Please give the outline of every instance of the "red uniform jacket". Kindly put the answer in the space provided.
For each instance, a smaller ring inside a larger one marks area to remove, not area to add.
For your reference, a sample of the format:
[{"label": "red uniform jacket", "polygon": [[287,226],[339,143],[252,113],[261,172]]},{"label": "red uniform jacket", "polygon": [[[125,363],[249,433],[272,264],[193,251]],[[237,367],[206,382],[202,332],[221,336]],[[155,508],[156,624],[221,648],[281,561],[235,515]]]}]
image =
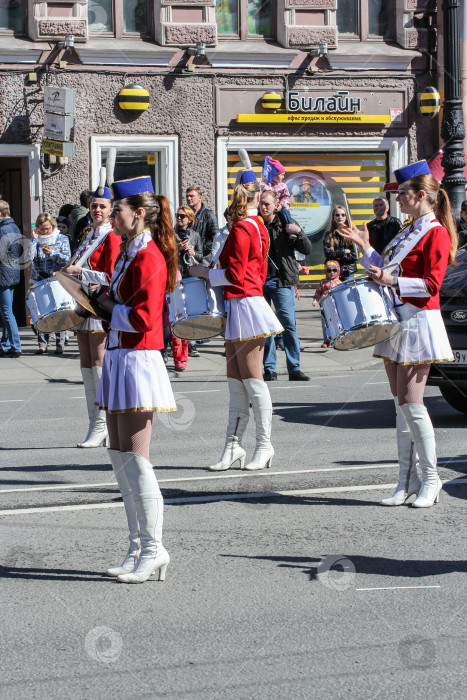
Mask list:
[{"label": "red uniform jacket", "polygon": [[92,254],[88,261],[90,268],[99,272],[104,272],[110,280],[114,268],[115,262],[120,252],[121,238],[112,232],[111,230],[104,240]]},{"label": "red uniform jacket", "polygon": [[263,286],[267,276],[269,240],[267,229],[257,216],[251,216],[258,226],[259,232],[254,224],[246,220],[237,221],[230,231],[219,259],[220,265],[225,271],[225,275],[232,286],[224,286],[224,295],[226,299],[256,296],[263,296]]},{"label": "red uniform jacket", "polygon": [[402,277],[413,278],[421,278],[430,297],[401,297],[402,301],[422,309],[440,309],[439,291],[444,278],[448,262],[451,240],[447,229],[440,224],[431,230],[417,243],[400,264]]},{"label": "red uniform jacket", "polygon": [[[118,331],[118,348],[135,349],[160,350],[164,348],[162,316],[167,279],[167,269],[165,259],[158,247],[147,232],[130,242],[130,258],[134,256],[127,265],[125,255],[117,262],[111,286],[110,295],[121,307],[113,312],[110,329]],[[125,260],[125,266],[121,274],[116,274]],[[111,341],[109,349],[114,345]]]}]

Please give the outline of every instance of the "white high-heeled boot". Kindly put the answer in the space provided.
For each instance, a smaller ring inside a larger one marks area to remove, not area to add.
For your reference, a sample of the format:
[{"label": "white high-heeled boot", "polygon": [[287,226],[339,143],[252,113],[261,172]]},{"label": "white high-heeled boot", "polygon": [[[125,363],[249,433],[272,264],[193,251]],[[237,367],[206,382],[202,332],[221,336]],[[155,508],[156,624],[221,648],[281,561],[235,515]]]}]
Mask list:
[{"label": "white high-heeled boot", "polygon": [[90,420],[87,436],[83,442],[78,444],[77,447],[84,448],[95,448],[101,446],[106,446],[109,444],[106,420],[105,411],[99,409],[95,402],[95,398],[99,384],[102,372],[102,367],[94,367],[90,368],[81,368],[85,390],[89,418]]},{"label": "white high-heeled boot", "polygon": [[398,452],[399,470],[399,479],[394,494],[390,497],[381,500],[381,503],[386,506],[398,506],[404,504],[410,496],[418,493],[421,486],[421,482],[418,476],[417,469],[417,455],[409,427],[396,397],[394,397],[396,412],[396,428]]},{"label": "white high-heeled boot", "polygon": [[237,460],[240,464],[240,468],[244,467],[245,458],[246,452],[240,444],[246,429],[249,418],[249,400],[247,392],[243,382],[233,378],[228,378],[228,382],[230,397],[228,424],[226,434],[226,440],[223,452],[219,462],[209,467],[210,471],[221,471],[229,469]]},{"label": "white high-heeled boot", "polygon": [[433,427],[425,405],[414,403],[409,403],[401,406],[401,409],[407,421],[418,453],[421,472],[421,477],[422,485],[417,497],[413,504],[414,507],[430,507],[439,501],[439,494],[442,487],[442,483],[439,477],[437,469],[436,445]]},{"label": "white high-heeled boot", "polygon": [[162,544],[163,506],[162,495],[151,463],[140,455],[130,452],[122,452],[121,456],[125,471],[134,500],[136,508],[140,534],[141,553],[136,566],[131,573],[122,574],[117,577],[118,581],[126,583],[142,583],[159,570],[159,580],[163,581],[170,558],[168,553]]},{"label": "white high-heeled boot", "polygon": [[244,468],[249,471],[256,470],[260,470],[271,465],[274,452],[270,439],[272,420],[272,404],[269,391],[267,385],[263,380],[255,379],[244,379],[243,382],[247,391],[252,407],[256,426],[256,444],[253,458]]},{"label": "white high-heeled boot", "polygon": [[106,574],[115,578],[121,574],[132,572],[135,567],[140,554],[140,544],[138,523],[135,503],[125,471],[120,450],[107,449],[115,477],[123,500],[129,531],[129,548],[121,565],[117,567],[108,568]]}]

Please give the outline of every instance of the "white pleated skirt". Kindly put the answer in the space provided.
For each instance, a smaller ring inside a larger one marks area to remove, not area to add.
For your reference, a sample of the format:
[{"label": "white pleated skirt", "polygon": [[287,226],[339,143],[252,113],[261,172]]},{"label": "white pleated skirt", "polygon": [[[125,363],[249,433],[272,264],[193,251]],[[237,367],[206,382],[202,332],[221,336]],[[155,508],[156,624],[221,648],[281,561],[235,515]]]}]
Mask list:
[{"label": "white pleated skirt", "polygon": [[102,375],[95,401],[99,408],[112,413],[139,412],[147,411],[152,412],[168,412],[177,410],[175,401],[167,371],[160,350],[115,349],[106,351],[102,369]]},{"label": "white pleated skirt", "polygon": [[262,296],[246,297],[236,299],[226,299],[227,311],[227,320],[225,332],[225,340],[230,342],[247,340],[255,338],[265,337],[278,334],[283,331],[283,329],[272,309]]},{"label": "white pleated skirt", "polygon": [[78,325],[73,329],[76,331],[78,330],[88,332],[104,332],[104,330],[101,321],[95,317],[90,317],[85,319]]},{"label": "white pleated skirt", "polygon": [[387,359],[397,364],[423,364],[435,362],[445,362],[454,360],[453,355],[440,310],[437,309],[422,310],[408,303],[396,308],[401,318],[401,330],[391,338],[375,345],[374,356]]}]

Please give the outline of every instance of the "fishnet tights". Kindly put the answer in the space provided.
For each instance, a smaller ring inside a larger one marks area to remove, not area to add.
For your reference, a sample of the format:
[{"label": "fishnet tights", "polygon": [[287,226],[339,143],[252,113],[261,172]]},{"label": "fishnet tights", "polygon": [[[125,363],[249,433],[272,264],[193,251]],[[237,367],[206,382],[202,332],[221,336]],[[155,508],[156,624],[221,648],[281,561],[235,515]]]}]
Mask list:
[{"label": "fishnet tights", "polygon": [[149,460],[149,449],[153,417],[153,413],[147,411],[143,412],[138,412],[115,414],[107,413],[107,425],[110,442],[110,448],[116,450],[123,452],[133,452]]},{"label": "fishnet tights", "polygon": [[398,398],[399,405],[414,403],[423,404],[423,396],[430,368],[430,364],[407,365],[399,365],[384,359],[385,368],[388,378],[392,394]]}]

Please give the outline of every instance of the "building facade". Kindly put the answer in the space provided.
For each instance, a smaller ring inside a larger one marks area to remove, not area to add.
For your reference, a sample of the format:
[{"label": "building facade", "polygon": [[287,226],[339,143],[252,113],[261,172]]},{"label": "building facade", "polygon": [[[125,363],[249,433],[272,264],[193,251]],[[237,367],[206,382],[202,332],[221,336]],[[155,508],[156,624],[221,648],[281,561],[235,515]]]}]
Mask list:
[{"label": "building facade", "polygon": [[[150,173],[157,191],[167,195],[175,209],[183,201],[186,187],[198,183],[205,192],[205,203],[216,211],[221,221],[240,167],[237,148],[245,146],[259,175],[265,154],[283,161],[291,195],[292,213],[313,240],[312,279],[321,275],[323,233],[328,228],[332,207],[347,199],[356,225],[373,217],[371,202],[398,166],[434,155],[439,147],[439,121],[419,113],[417,96],[428,86],[437,86],[438,13],[436,0],[67,0],[16,0],[2,3],[0,15],[0,193],[11,202],[13,215],[27,236],[40,210],[56,214],[63,203],[77,203],[80,190],[98,185],[99,172],[111,146],[117,147],[116,178]],[[72,143],[72,156],[56,154],[44,136],[44,87],[75,90],[75,104],[68,141]],[[141,106],[134,94],[127,103],[119,94],[126,85],[146,90],[150,100]],[[128,110],[132,102],[147,109]]]}]

